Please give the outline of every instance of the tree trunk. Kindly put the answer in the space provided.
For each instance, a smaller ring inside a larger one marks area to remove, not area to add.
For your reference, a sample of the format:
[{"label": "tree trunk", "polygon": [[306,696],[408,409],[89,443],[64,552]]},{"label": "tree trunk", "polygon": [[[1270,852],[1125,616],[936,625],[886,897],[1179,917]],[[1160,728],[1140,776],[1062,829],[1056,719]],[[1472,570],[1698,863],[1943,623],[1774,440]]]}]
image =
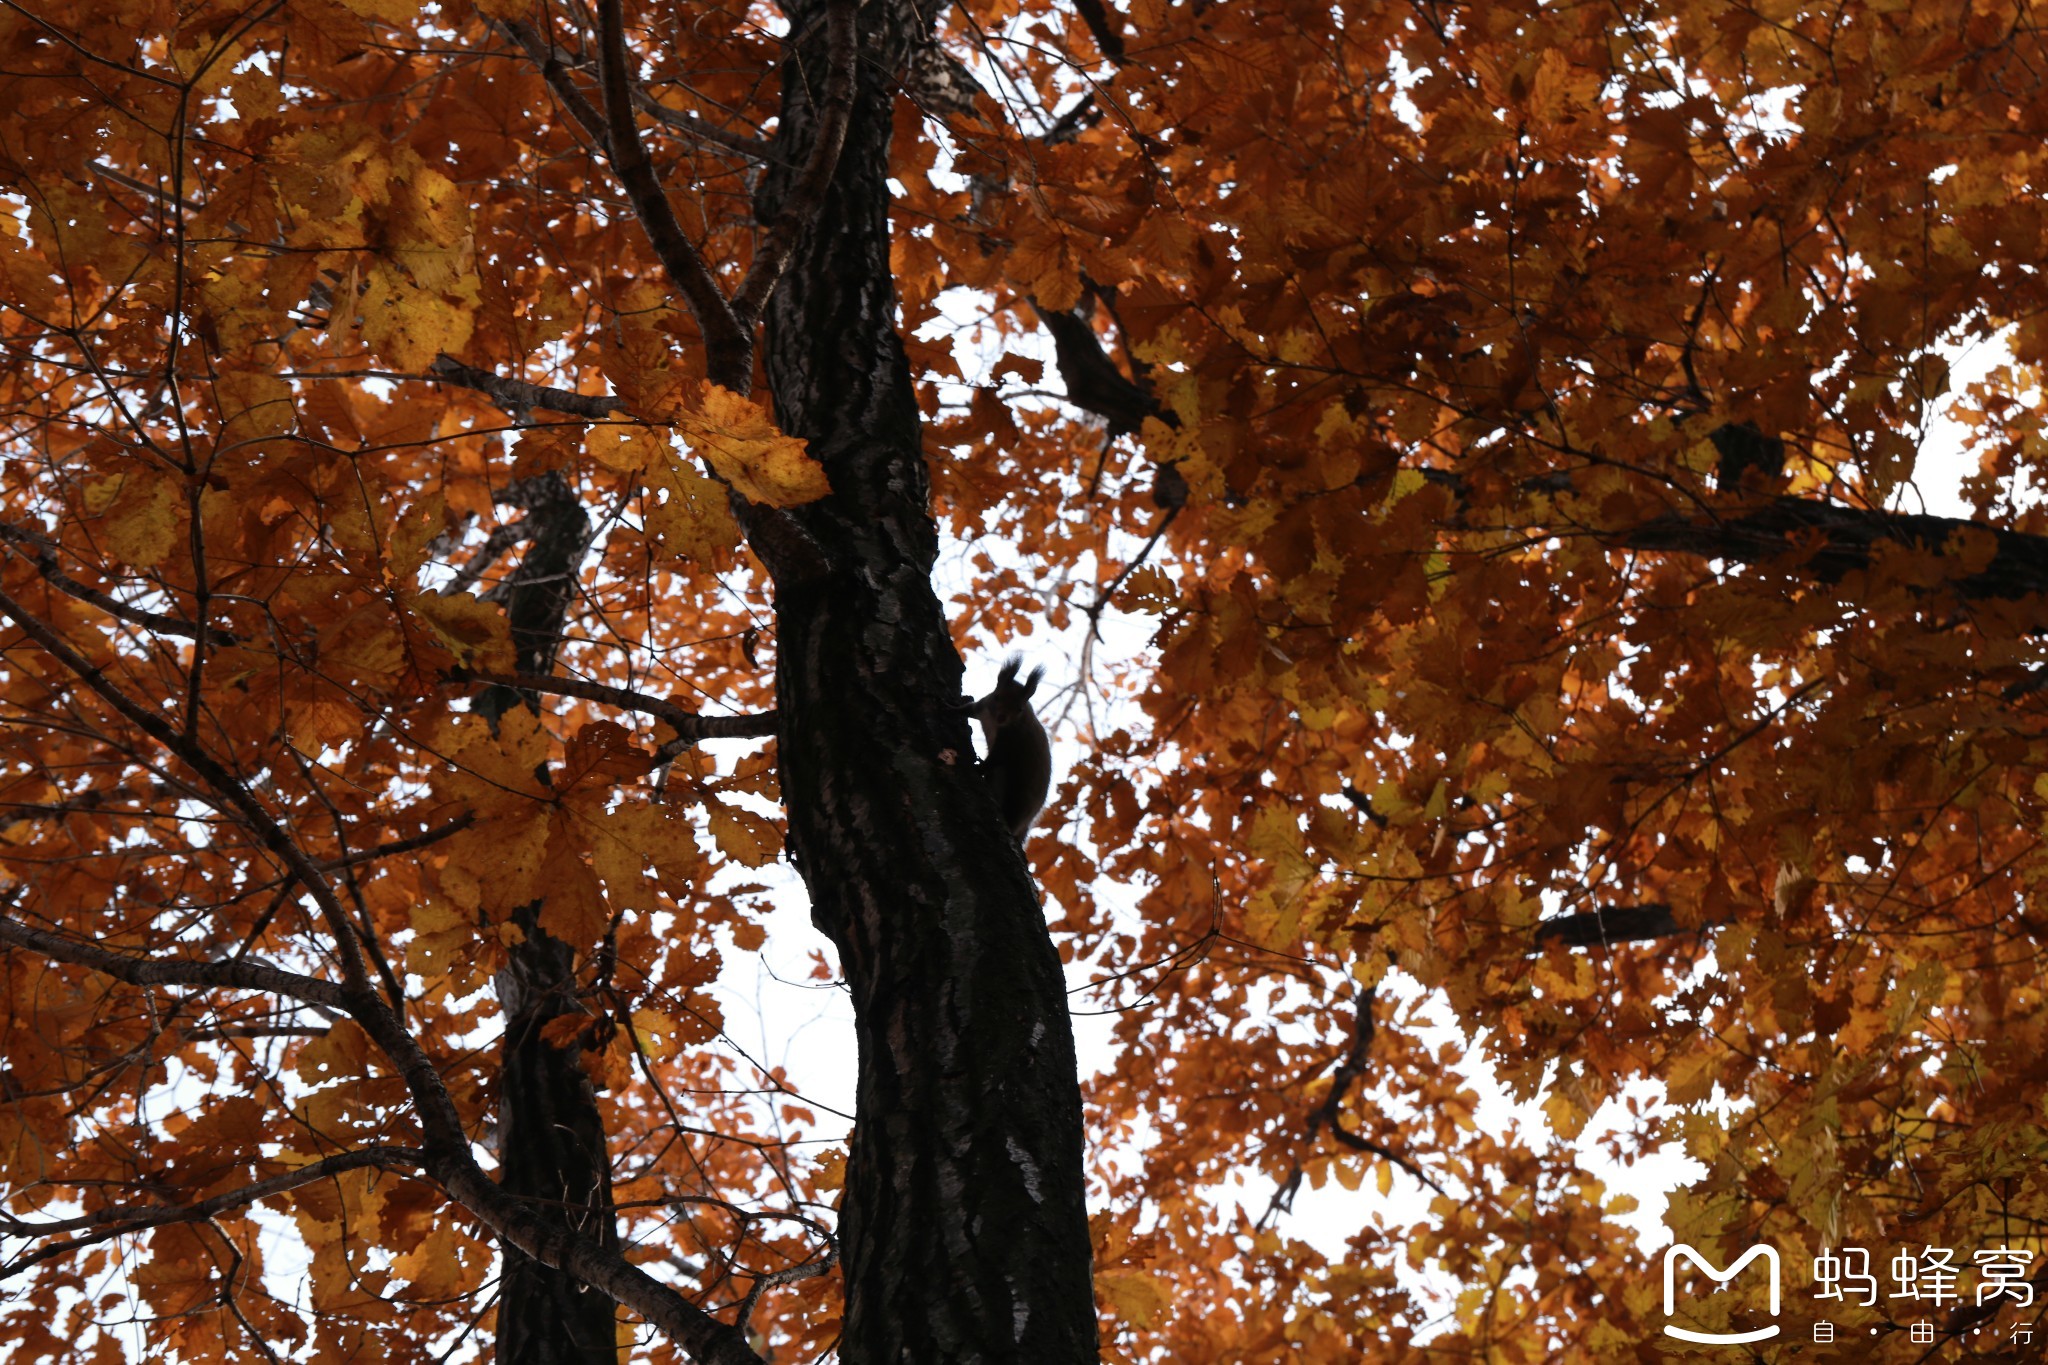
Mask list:
[{"label": "tree trunk", "polygon": [[[544,1217],[616,1245],[606,1134],[592,1084],[581,1066],[581,1046],[555,1047],[542,1036],[545,1023],[577,1008],[574,951],[538,928],[542,902],[522,907],[515,918],[524,935],[495,981],[506,1029],[500,1047],[498,1154],[502,1187]],[[503,1244],[496,1344],[498,1365],[618,1365],[614,1302],[570,1274]],[[519,484],[508,494],[525,507],[534,536],[503,590],[519,670],[543,676],[551,672],[590,535],[588,516],[563,476],[552,473]],[[501,685],[480,692],[474,708],[495,725],[507,710],[537,700]]]},{"label": "tree trunk", "polygon": [[[768,309],[766,359],[779,422],[825,463],[833,494],[794,513],[826,560],[823,572],[778,574],[777,674],[781,776],[795,863],[810,889],[815,923],[837,944],[852,993],[860,1058],[857,1107],[839,1235],[848,1309],[840,1352],[845,1365],[993,1361],[1056,1365],[1098,1359],[1085,1195],[1082,1118],[1064,982],[1026,862],[977,772],[960,694],[962,667],[929,577],[937,552],[918,409],[896,322],[886,183],[895,76],[926,33],[907,0],[864,5],[858,100],[830,195]],[[798,49],[782,83],[786,145],[807,146],[819,81],[799,74],[823,69],[823,0],[787,4]],[[764,220],[788,188],[792,172],[778,167],[762,185]]]},{"label": "tree trunk", "polygon": [[[580,1047],[558,1048],[542,1038],[542,1025],[573,1007],[573,952],[537,928],[538,903],[517,916],[529,939],[513,948],[496,984],[507,1028],[501,1054],[499,1125],[500,1180],[508,1193],[533,1201],[534,1211],[616,1246],[607,1145],[593,1087],[580,1064]],[[618,1365],[614,1302],[572,1276],[504,1244],[497,1328],[498,1365]]]}]

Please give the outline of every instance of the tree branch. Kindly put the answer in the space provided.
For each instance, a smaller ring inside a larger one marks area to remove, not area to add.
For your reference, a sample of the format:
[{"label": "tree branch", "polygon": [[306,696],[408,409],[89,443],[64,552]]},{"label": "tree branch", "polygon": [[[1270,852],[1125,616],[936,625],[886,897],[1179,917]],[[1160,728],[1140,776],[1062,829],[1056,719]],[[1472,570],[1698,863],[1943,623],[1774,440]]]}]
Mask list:
[{"label": "tree branch", "polygon": [[1871,566],[1877,546],[1891,544],[1940,556],[1955,556],[1961,544],[1957,538],[1990,537],[1992,553],[1983,569],[1954,578],[1950,586],[1964,598],[2004,600],[2048,592],[2048,539],[1963,518],[1862,508],[1783,494],[1758,507],[1735,509],[1721,517],[1693,518],[1674,514],[1619,532],[1599,533],[1599,539],[1622,548],[1679,553],[1751,563],[1796,558],[1817,578],[1827,583]]},{"label": "tree branch", "polygon": [[[194,639],[201,633],[196,623],[180,618],[134,607],[72,578],[61,568],[55,543],[38,533],[0,520],[0,540],[31,550],[27,556],[45,580],[61,592],[97,607],[120,619],[158,633]],[[228,632],[209,627],[205,633],[211,643],[232,646],[237,638]]]},{"label": "tree branch", "polygon": [[740,394],[751,391],[753,348],[750,332],[735,313],[696,247],[684,232],[656,176],[635,125],[622,0],[599,0],[600,72],[604,119],[609,131],[607,143],[612,163],[659,260],[691,309],[707,347],[707,375],[714,382]]},{"label": "tree branch", "polygon": [[1125,65],[1127,61],[1125,45],[1120,30],[1119,18],[1104,0],[1075,0],[1075,8],[1105,57],[1118,66]]},{"label": "tree branch", "polygon": [[[1967,600],[2010,600],[2048,592],[2048,536],[2016,531],[1965,518],[1859,507],[1821,499],[1782,494],[1760,503],[1742,503],[1694,514],[1672,513],[1624,528],[1579,527],[1598,541],[1615,548],[1757,564],[1779,561],[1801,568],[1821,583],[1835,583],[1847,574],[1873,567],[1880,547],[1891,545],[1943,558],[1955,558],[1971,538],[1989,537],[1990,556],[1982,568],[1950,579],[1948,586]],[[1569,471],[1554,471],[1522,482],[1522,491],[1567,495],[1573,487]],[[1467,480],[1453,471],[1437,468],[1418,469],[1424,480],[1463,498]]]},{"label": "tree branch", "polygon": [[1,591],[0,612],[13,620],[19,629],[138,729],[180,759],[212,790],[215,807],[238,814],[259,841],[303,884],[328,923],[349,991],[368,991],[367,967],[344,910],[316,864],[243,783],[194,739],[173,728],[163,718],[135,702],[106,678],[103,667],[92,664],[51,628]]},{"label": "tree branch", "polygon": [[1598,947],[1660,938],[1687,932],[1677,922],[1670,907],[1659,902],[1634,906],[1614,907],[1556,917],[1542,921],[1535,929],[1532,952],[1554,945],[1570,948]]},{"label": "tree branch", "polygon": [[741,327],[750,329],[758,321],[801,236],[820,211],[835,173],[854,104],[857,45],[857,0],[829,0],[826,17],[828,69],[816,133],[806,163],[794,187],[787,193],[730,306]]},{"label": "tree branch", "polygon": [[416,835],[383,843],[319,865],[323,871],[335,871],[426,847],[461,831],[473,823],[474,815],[466,811],[446,822]]},{"label": "tree branch", "polygon": [[[1105,351],[1092,324],[1077,312],[1047,309],[1032,299],[1031,306],[1054,340],[1055,358],[1070,404],[1105,418],[1111,437],[1138,431],[1147,417],[1158,417],[1171,426],[1178,426],[1178,417],[1161,404],[1145,382],[1127,377]],[[1092,294],[1085,294],[1083,303],[1092,307]]]},{"label": "tree branch", "polygon": [[828,1273],[838,1262],[838,1248],[836,1243],[829,1243],[820,1257],[810,1261],[756,1277],[741,1302],[735,1320],[744,1327],[749,1322],[759,1299],[765,1290],[822,1276]]},{"label": "tree branch", "polygon": [[530,518],[500,526],[491,532],[484,543],[442,590],[443,596],[464,592],[474,583],[512,546],[532,537],[537,529]]},{"label": "tree branch", "polygon": [[598,420],[625,411],[625,404],[616,397],[586,394],[499,375],[461,362],[442,353],[422,378],[451,383],[483,393],[503,408],[516,414],[529,409],[541,409]]},{"label": "tree branch", "polygon": [[[1446,1191],[1417,1164],[1391,1148],[1347,1130],[1341,1122],[1341,1110],[1354,1083],[1364,1074],[1376,1028],[1371,1011],[1377,988],[1356,991],[1352,1042],[1331,1077],[1330,1089],[1323,1103],[1309,1115],[1306,1132],[1307,1146],[1312,1150],[1319,1132],[1327,1126],[1340,1145],[1381,1158],[1397,1166],[1440,1195]],[[1262,1228],[1275,1211],[1289,1209],[1305,1172],[1304,1157],[1297,1157],[1291,1164],[1289,1175],[1278,1185],[1257,1225]],[[1313,1079],[1314,1071],[1304,1080]]]},{"label": "tree branch", "polygon": [[1445,1190],[1416,1163],[1387,1146],[1349,1131],[1341,1122],[1341,1110],[1352,1086],[1363,1074],[1369,1060],[1369,1049],[1376,1032],[1372,1011],[1376,990],[1368,989],[1357,993],[1353,1043],[1333,1075],[1329,1093],[1323,1105],[1310,1116],[1309,1139],[1312,1144],[1319,1127],[1327,1126],[1333,1138],[1348,1148],[1379,1157],[1401,1168],[1424,1185],[1441,1195]]},{"label": "tree branch", "polygon": [[0,1281],[32,1266],[109,1239],[174,1223],[207,1221],[223,1213],[299,1187],[349,1171],[370,1167],[419,1169],[425,1155],[414,1147],[378,1146],[339,1153],[191,1204],[137,1209],[111,1208],[69,1219],[35,1222],[0,1213],[0,1229],[11,1236],[35,1238],[82,1231],[88,1234],[42,1248],[0,1265]]},{"label": "tree branch", "polygon": [[[541,71],[551,87],[586,131],[602,145],[609,142],[603,118],[568,78],[568,72],[584,68],[584,64],[570,59],[570,54],[544,38],[529,25],[518,21],[499,21],[501,25]],[[635,106],[652,118],[691,139],[750,159],[767,160],[771,145],[761,137],[731,132],[692,114],[669,108],[638,87],[633,92]]]},{"label": "tree branch", "polygon": [[520,21],[500,20],[503,27],[541,71],[545,81],[571,115],[590,137],[602,147],[609,144],[609,134],[604,118],[576,86],[570,75],[570,66],[561,59],[561,51],[529,25]]},{"label": "tree branch", "polygon": [[628,689],[583,680],[528,673],[499,674],[459,669],[450,671],[446,680],[455,684],[478,683],[533,692],[570,696],[649,714],[676,729],[680,738],[693,742],[705,739],[767,737],[776,734],[777,715],[776,711],[734,716],[707,716],[691,712],[672,701]]},{"label": "tree branch", "polygon": [[308,1004],[338,1010],[347,1009],[347,994],[336,984],[248,959],[220,962],[197,961],[178,957],[140,957],[85,940],[37,928],[0,915],[0,943],[27,950],[58,962],[85,967],[130,984],[143,987],[171,985],[255,991],[296,999]]},{"label": "tree branch", "polygon": [[692,139],[756,161],[767,161],[772,155],[770,142],[760,137],[727,131],[698,116],[663,105],[644,90],[635,88],[634,101],[637,108],[656,121]]}]

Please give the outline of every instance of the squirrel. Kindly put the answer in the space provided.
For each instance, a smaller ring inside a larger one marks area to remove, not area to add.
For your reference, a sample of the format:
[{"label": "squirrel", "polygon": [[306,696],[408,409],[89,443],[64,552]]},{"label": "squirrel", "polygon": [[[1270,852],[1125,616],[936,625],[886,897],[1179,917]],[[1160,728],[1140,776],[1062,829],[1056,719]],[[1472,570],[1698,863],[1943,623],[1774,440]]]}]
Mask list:
[{"label": "squirrel", "polygon": [[1043,674],[1043,667],[1035,667],[1023,682],[1017,681],[1022,657],[1013,655],[1003,664],[993,691],[967,707],[967,714],[981,723],[987,754],[982,766],[1004,821],[1021,844],[1046,801],[1051,781],[1051,753],[1049,737],[1028,702]]}]

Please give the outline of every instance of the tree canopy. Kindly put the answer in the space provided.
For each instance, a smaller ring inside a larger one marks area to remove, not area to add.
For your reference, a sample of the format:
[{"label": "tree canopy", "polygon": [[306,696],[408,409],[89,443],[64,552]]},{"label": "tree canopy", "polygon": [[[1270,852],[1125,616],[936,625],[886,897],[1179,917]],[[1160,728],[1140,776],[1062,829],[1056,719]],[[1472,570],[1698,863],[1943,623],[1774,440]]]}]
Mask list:
[{"label": "tree canopy", "polygon": [[[0,17],[0,972],[0,1323],[24,1359],[319,1360],[779,1360],[1623,1361],[1662,1349],[1655,1278],[1630,1265],[1629,1199],[1586,1174],[1572,1142],[1611,1101],[1618,1154],[1681,1146],[1705,1172],[1671,1199],[1670,1230],[1716,1254],[1769,1240],[1797,1267],[1835,1246],[2043,1247],[2048,705],[2040,369],[2048,360],[2048,51],[2030,8],[2002,0],[1543,4],[823,0],[737,7],[479,0],[8,0]],[[730,1045],[712,988],[727,961],[763,945],[764,868],[785,859],[810,889],[819,981],[847,989],[862,1053],[852,1141],[820,1151],[806,1097]],[[975,765],[959,656],[1078,639],[1053,723],[1080,752],[1020,856]],[[1425,1192],[1420,1220],[1365,1218],[1341,1257],[1300,1237],[1287,1213],[1367,1182]],[[1544,1110],[1545,1132],[1476,1125],[1475,1068]],[[1844,1318],[1876,1361],[1926,1358],[1885,1301]],[[1942,421],[1969,461],[1952,502],[1928,504],[1917,463]],[[1067,1010],[1115,1012],[1114,1064],[1077,1079]],[[1936,1313],[1942,1351],[1995,1352],[1968,1295]],[[1136,618],[1149,646],[1112,659],[1103,628]],[[1959,392],[1949,366],[1976,347],[2001,358]],[[273,1265],[289,1226],[310,1264]]]}]

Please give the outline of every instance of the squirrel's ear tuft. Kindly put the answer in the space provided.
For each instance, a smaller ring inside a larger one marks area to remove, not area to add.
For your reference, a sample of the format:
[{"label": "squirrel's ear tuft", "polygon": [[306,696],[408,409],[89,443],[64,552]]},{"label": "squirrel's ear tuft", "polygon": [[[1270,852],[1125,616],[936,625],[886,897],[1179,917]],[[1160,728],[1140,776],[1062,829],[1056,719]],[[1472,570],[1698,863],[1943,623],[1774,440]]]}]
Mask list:
[{"label": "squirrel's ear tuft", "polygon": [[1022,661],[1022,654],[1013,654],[1007,658],[999,671],[998,680],[998,686],[1012,682],[1016,677],[1021,667]]},{"label": "squirrel's ear tuft", "polygon": [[1032,670],[1022,688],[1023,694],[1028,697],[1033,694],[1044,673],[1044,666],[1036,666]]}]

